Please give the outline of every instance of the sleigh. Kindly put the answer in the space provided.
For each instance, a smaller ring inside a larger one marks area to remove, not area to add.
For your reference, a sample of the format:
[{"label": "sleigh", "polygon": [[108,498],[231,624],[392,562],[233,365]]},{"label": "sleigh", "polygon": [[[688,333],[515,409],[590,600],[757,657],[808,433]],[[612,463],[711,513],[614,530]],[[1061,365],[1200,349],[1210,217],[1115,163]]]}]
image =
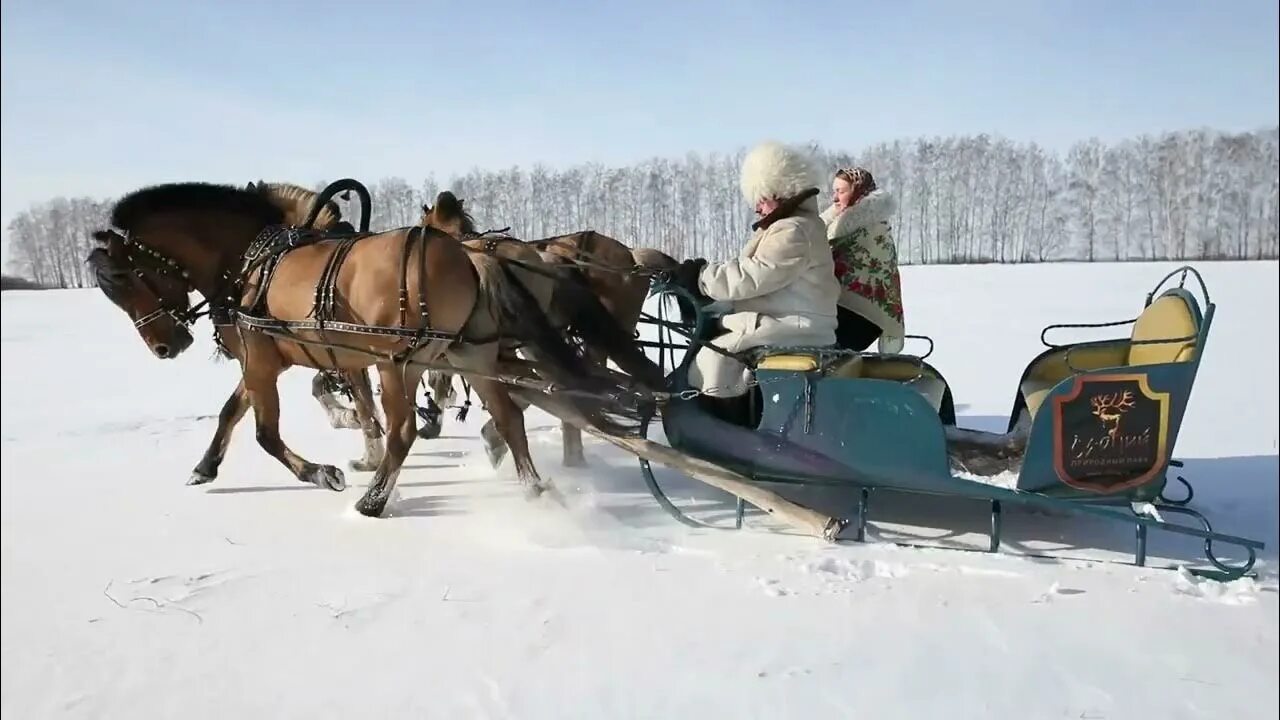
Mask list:
[{"label": "sleigh", "polygon": [[[660,414],[669,449],[760,487],[819,486],[849,491],[851,512],[823,530],[830,538],[843,532],[865,541],[877,498],[890,494],[931,495],[980,501],[989,509],[988,551],[1001,550],[1003,508],[1014,506],[1130,524],[1134,529],[1133,562],[1146,565],[1148,532],[1158,530],[1202,539],[1208,567],[1192,572],[1226,581],[1249,573],[1263,542],[1216,532],[1202,514],[1190,507],[1191,485],[1179,477],[1184,489],[1177,500],[1166,495],[1170,468],[1181,466],[1172,456],[1216,310],[1198,272],[1187,266],[1164,277],[1149,294],[1138,317],[1117,324],[1049,326],[1041,335],[1047,349],[1028,363],[1016,387],[1007,433],[982,432],[957,427],[951,389],[943,375],[922,356],[865,354],[829,348],[767,348],[754,359],[754,413],[744,424],[725,421],[703,409],[687,379],[694,352],[687,352],[670,374],[673,395]],[[1056,345],[1046,335],[1067,327],[1130,327],[1127,338]],[[695,349],[708,337],[708,316],[699,308],[696,326],[682,328],[691,343],[678,347],[668,336],[682,330],[678,323],[655,317],[667,338],[652,344],[664,352],[676,347]],[[655,500],[675,518],[690,526],[711,526],[679,509],[661,488],[648,459],[640,459],[644,479]],[[1231,565],[1217,554],[1221,545],[1237,548],[1245,557]],[[1184,285],[1189,274],[1199,282],[1203,304]],[[733,528],[742,528],[746,502],[739,498]],[[698,470],[669,457],[664,463],[694,475]],[[678,287],[658,287],[657,293],[691,296]],[[1171,523],[1165,515],[1189,517],[1194,524]],[[1177,274],[1178,286],[1158,292]]]},{"label": "sleigh", "polygon": [[[1004,506],[1015,506],[1124,523],[1135,528],[1134,563],[1146,564],[1148,533],[1153,529],[1200,539],[1214,578],[1237,578],[1251,571],[1262,542],[1216,532],[1202,514],[1189,507],[1192,486],[1176,501],[1165,494],[1172,457],[1215,311],[1200,274],[1188,267],[1167,275],[1148,295],[1141,314],[1128,322],[1128,338],[1052,346],[1034,358],[1019,378],[1008,428],[1002,434],[957,428],[950,385],[925,356],[854,353],[833,348],[767,348],[753,359],[755,408],[744,418],[723,420],[707,411],[687,379],[694,354],[688,351],[672,371],[641,382],[596,363],[575,362],[592,381],[578,383],[549,364],[504,353],[483,372],[457,367],[434,355],[419,356],[425,342],[459,342],[460,325],[444,331],[430,324],[422,282],[417,282],[421,319],[408,323],[409,268],[423,278],[442,267],[426,263],[426,226],[399,229],[395,244],[362,255],[374,267],[400,268],[399,322],[379,325],[335,318],[335,279],[347,252],[369,235],[307,229],[334,190],[341,180],[316,196],[302,228],[270,223],[278,212],[261,213],[265,226],[255,235],[209,219],[211,206],[231,217],[260,200],[237,188],[190,184],[159,186],[128,196],[149,212],[190,213],[207,250],[179,265],[172,248],[143,246],[137,238],[103,230],[93,256],[101,286],[119,289],[113,301],[133,317],[140,336],[162,357],[171,357],[204,303],[216,327],[236,327],[235,337],[297,345],[313,369],[325,368],[312,351],[325,353],[336,368],[335,352],[384,364],[386,374],[431,370],[486,378],[566,421],[638,455],[648,487],[661,505],[685,523],[700,524],[673,504],[657,483],[650,463],[662,463],[739,497],[734,527],[741,527],[747,502],[807,533],[835,541],[844,531],[863,541],[878,497],[893,494],[976,500],[989,507],[989,551],[1000,551]],[[169,302],[132,282],[150,273],[186,283],[195,269],[231,288],[244,288],[252,272],[261,278],[259,300],[284,255],[325,242],[331,252],[301,256],[315,292],[311,314],[276,318],[241,293],[205,288],[200,305]],[[229,397],[210,446],[193,472],[192,485],[212,482],[226,448],[226,438],[248,402],[275,397],[262,378],[278,378],[277,365],[254,376],[262,393],[246,393],[243,381]],[[292,460],[278,436],[275,414],[258,410],[260,443],[302,481],[340,491],[346,484],[336,466]],[[522,338],[574,358],[571,339],[559,338],[540,308],[527,315],[515,282],[495,307],[504,308],[506,329],[541,322],[542,331]],[[687,336],[686,350],[711,351],[709,312],[684,290],[660,283],[658,293],[675,295],[693,315],[689,323],[655,319],[664,333]],[[385,507],[408,445],[400,444],[395,459],[387,449],[357,510],[377,517]],[[852,510],[826,514],[774,491],[775,487],[830,487],[853,495]],[[515,261],[482,248],[449,245],[449,234],[433,226],[430,231],[458,268],[472,269],[469,252],[483,252],[491,271]],[[658,444],[605,416],[638,417],[646,428],[657,411],[669,445]],[[599,350],[623,345],[576,321],[564,331]],[[587,312],[580,319],[602,319],[609,311],[581,285],[570,306]],[[1230,545],[1246,555],[1234,564],[1225,563],[1214,547]],[[626,274],[667,272],[636,266],[611,269]],[[246,354],[243,367],[255,358],[286,362],[277,354]],[[544,490],[527,459],[528,487]],[[1184,287],[1188,274],[1199,283],[1199,299]],[[416,240],[421,240],[420,266],[409,263]],[[1165,514],[1191,518],[1195,525],[1168,522]],[[627,364],[650,377],[649,368],[633,359]],[[557,282],[578,282],[546,269]],[[1161,290],[1180,271],[1178,287]],[[663,352],[680,346],[659,340]],[[139,296],[155,308],[137,308]]]}]

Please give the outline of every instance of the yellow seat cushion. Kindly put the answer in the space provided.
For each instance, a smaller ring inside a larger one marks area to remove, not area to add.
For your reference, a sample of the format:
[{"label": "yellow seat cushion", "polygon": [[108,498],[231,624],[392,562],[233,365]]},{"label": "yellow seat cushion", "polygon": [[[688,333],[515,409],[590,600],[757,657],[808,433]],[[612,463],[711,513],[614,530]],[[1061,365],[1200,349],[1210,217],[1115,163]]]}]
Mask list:
[{"label": "yellow seat cushion", "polygon": [[863,364],[863,359],[861,355],[854,355],[834,366],[829,374],[830,377],[849,379],[855,379],[861,376]]},{"label": "yellow seat cushion", "polygon": [[759,361],[757,365],[758,369],[783,371],[806,372],[817,370],[819,366],[818,359],[814,355],[800,354],[780,354],[768,356]]},{"label": "yellow seat cushion", "polygon": [[1168,341],[1155,344],[1135,344],[1130,346],[1128,365],[1133,366],[1192,361],[1194,356],[1198,330],[1195,319],[1186,301],[1177,296],[1164,296],[1150,304],[1135,321],[1131,337],[1131,341]]},{"label": "yellow seat cushion", "polygon": [[1033,366],[1027,376],[1027,381],[1049,382],[1050,386],[1081,371],[1097,370],[1112,367],[1121,367],[1127,364],[1129,345],[1120,341],[1111,345],[1085,346],[1062,350],[1044,356]]},{"label": "yellow seat cushion", "polygon": [[[936,411],[940,408],[946,389],[946,383],[928,368],[911,359],[870,357],[854,355],[832,365],[826,377],[849,379],[865,378],[901,382],[917,390]],[[805,372],[817,370],[819,366],[816,356],[805,354],[777,354],[760,359],[756,367],[760,369]]]},{"label": "yellow seat cushion", "polygon": [[862,376],[870,378],[887,380],[908,381],[924,377],[933,377],[933,373],[919,361],[909,358],[899,358],[895,357],[883,358],[879,357],[864,364],[862,371]]},{"label": "yellow seat cushion", "polygon": [[868,357],[860,364],[858,377],[900,382],[914,389],[922,395],[935,411],[940,409],[947,387],[946,382],[935,372],[920,361],[909,358],[885,357]]},{"label": "yellow seat cushion", "polygon": [[[1175,295],[1166,295],[1148,305],[1134,322],[1129,343],[1119,341],[1111,345],[1086,346],[1074,349],[1066,348],[1043,357],[1031,368],[1020,387],[1028,411],[1034,416],[1054,386],[1080,372],[1109,368],[1192,361],[1195,357],[1198,328],[1191,308],[1183,298]],[[1132,344],[1136,341],[1169,341],[1153,344]]]},{"label": "yellow seat cushion", "polygon": [[1029,413],[1034,417],[1040,407],[1051,390],[1060,381],[1041,379],[1029,379],[1022,383],[1021,390]]}]

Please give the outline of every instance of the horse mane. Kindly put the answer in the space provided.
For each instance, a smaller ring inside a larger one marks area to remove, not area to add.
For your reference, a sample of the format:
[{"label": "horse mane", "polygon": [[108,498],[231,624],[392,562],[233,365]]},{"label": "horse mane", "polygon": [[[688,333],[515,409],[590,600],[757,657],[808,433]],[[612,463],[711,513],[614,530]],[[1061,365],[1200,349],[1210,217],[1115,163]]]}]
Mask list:
[{"label": "horse mane", "polygon": [[446,190],[438,193],[434,207],[423,205],[424,212],[423,225],[427,222],[428,218],[437,222],[446,223],[452,220],[458,220],[461,234],[478,234],[474,220],[471,214],[464,209],[464,201],[459,199],[450,191]]},{"label": "horse mane", "polygon": [[476,234],[479,232],[475,223],[473,216],[462,207],[462,202],[460,199],[458,209],[458,216],[461,224],[462,232],[470,234]]},{"label": "horse mane", "polygon": [[156,185],[142,188],[123,197],[114,206],[111,213],[111,225],[129,233],[151,215],[164,212],[207,211],[227,212],[245,215],[261,221],[265,225],[282,223],[285,215],[280,208],[258,193],[229,185],[200,182],[185,182]]},{"label": "horse mane", "polygon": [[[257,183],[251,183],[249,188],[255,190],[282,210],[291,224],[300,224],[310,211],[319,193],[299,185],[283,182],[267,183],[261,180]],[[325,230],[331,228],[342,219],[341,210],[335,201],[329,199],[321,209],[313,225],[314,229]]]}]

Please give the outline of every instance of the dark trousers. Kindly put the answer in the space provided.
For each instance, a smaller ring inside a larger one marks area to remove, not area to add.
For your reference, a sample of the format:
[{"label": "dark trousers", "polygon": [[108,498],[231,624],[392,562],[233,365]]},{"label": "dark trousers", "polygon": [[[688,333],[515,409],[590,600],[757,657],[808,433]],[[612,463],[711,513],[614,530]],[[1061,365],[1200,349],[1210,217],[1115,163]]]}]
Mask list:
[{"label": "dark trousers", "polygon": [[836,330],[837,347],[858,351],[864,351],[881,336],[882,330],[879,326],[860,315],[843,307],[837,307],[838,326]]}]

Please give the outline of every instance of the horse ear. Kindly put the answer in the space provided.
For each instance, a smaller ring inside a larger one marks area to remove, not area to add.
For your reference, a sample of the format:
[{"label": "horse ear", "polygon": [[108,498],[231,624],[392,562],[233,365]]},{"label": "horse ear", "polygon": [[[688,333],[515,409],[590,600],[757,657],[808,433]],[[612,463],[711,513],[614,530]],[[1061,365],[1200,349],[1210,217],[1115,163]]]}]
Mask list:
[{"label": "horse ear", "polygon": [[123,240],[122,236],[112,230],[106,229],[108,230],[99,230],[92,233],[92,236],[100,245],[105,246],[109,245],[112,241],[118,239]]}]

